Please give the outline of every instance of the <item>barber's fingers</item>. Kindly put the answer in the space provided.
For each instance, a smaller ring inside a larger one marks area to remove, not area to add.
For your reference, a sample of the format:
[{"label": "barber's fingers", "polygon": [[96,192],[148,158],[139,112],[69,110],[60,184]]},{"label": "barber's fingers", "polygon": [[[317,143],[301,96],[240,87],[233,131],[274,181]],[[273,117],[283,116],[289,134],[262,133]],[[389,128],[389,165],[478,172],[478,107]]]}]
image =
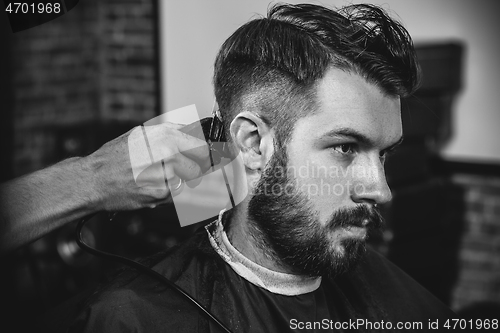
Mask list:
[{"label": "barber's fingers", "polygon": [[172,195],[167,198],[173,197],[180,193],[183,189],[185,185],[185,181],[182,178],[175,176],[174,177],[167,181],[166,183],[168,187],[170,194]]},{"label": "barber's fingers", "polygon": [[202,176],[203,172],[199,164],[189,158],[185,156],[181,153],[175,154],[175,158],[171,159],[170,162],[173,169],[173,173],[184,180],[190,180],[198,178]]},{"label": "barber's fingers", "polygon": [[162,160],[155,162],[144,168],[142,170],[138,175],[136,179],[136,183],[140,188],[155,189],[165,189],[166,184],[168,190],[178,189],[178,184],[180,184],[180,180],[189,181],[190,188],[197,182],[193,179],[201,179],[202,173],[200,166],[195,162],[179,153],[171,157],[168,161]]},{"label": "barber's fingers", "polygon": [[211,167],[210,150],[209,145],[204,141],[185,133],[179,132],[175,137],[175,142],[177,146],[179,152],[184,156],[198,163],[204,173],[206,171]]},{"label": "barber's fingers", "polygon": [[181,132],[178,129],[182,128],[182,125],[170,123],[166,123],[158,125],[143,127],[147,138],[149,147],[153,161],[163,160],[169,163],[171,160],[175,160],[178,152],[197,162],[205,170],[210,167],[210,158],[208,145],[205,141]]},{"label": "barber's fingers", "polygon": [[201,182],[203,173],[199,165],[193,161],[179,153],[173,158],[169,160],[167,165],[164,160],[162,163],[163,171],[167,186],[170,191],[174,195],[181,191],[185,183],[191,188],[196,187]]},{"label": "barber's fingers", "polygon": [[[187,185],[192,188],[198,185],[202,180],[201,175],[211,167],[210,149],[207,143],[203,140],[181,131],[187,129],[184,125],[169,123],[163,123],[158,125],[146,126],[142,129],[147,140],[147,145],[150,152],[150,161],[154,164],[162,160],[162,172],[165,173],[164,178],[167,183],[170,190],[172,190],[172,186],[178,187],[179,182],[178,178],[188,181]],[[158,179],[150,175],[156,183]]]},{"label": "barber's fingers", "polygon": [[195,122],[187,125],[172,123],[164,123],[170,129],[175,129],[175,137],[177,146],[180,153],[196,161],[206,170],[211,166],[210,161],[209,148],[206,142],[201,123]]}]

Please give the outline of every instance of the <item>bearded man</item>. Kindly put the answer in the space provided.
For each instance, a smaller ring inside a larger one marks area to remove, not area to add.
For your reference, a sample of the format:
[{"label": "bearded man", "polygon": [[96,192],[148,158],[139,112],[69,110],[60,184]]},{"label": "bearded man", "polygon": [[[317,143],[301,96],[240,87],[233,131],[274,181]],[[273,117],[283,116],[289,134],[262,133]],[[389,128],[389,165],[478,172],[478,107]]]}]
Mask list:
[{"label": "bearded man", "polygon": [[[150,259],[149,266],[175,283],[196,299],[233,332],[342,331],[395,331],[403,329],[424,330],[437,320],[441,325],[454,314],[427,291],[383,257],[365,246],[367,238],[383,224],[376,206],[392,200],[384,171],[384,159],[402,140],[400,98],[410,95],[418,85],[418,67],[411,39],[406,30],[379,8],[371,5],[352,5],[336,11],[312,4],[294,5],[281,4],[271,7],[267,17],[253,20],[239,28],[222,46],[215,62],[214,87],[227,137],[243,161],[249,195],[231,210],[221,212],[219,218],[177,248]],[[220,328],[177,292],[148,277],[129,269],[85,302],[69,331],[98,332],[219,332]]]}]

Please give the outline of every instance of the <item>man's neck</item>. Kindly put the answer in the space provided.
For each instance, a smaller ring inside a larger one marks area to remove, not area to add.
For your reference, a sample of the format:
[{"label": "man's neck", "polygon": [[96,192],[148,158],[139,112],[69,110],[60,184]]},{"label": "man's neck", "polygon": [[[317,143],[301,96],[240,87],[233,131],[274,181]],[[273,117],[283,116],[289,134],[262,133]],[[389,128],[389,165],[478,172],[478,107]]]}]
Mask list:
[{"label": "man's neck", "polygon": [[234,248],[247,258],[257,264],[274,271],[284,273],[293,274],[293,272],[281,263],[272,252],[272,249],[268,249],[264,240],[260,239],[261,235],[249,226],[250,220],[249,222],[246,205],[241,205],[235,207],[227,217],[228,221],[225,221],[224,225],[231,225],[226,230],[228,238]]},{"label": "man's neck", "polygon": [[[312,277],[303,275],[291,274],[275,265],[273,260],[268,259],[263,253],[259,243],[255,244],[253,236],[246,236],[242,227],[248,224],[238,225],[242,220],[236,220],[236,214],[232,211],[221,212],[218,220],[205,226],[211,244],[214,249],[225,262],[241,277],[247,281],[274,294],[289,296],[295,296],[312,292],[318,289],[321,283],[321,277]],[[229,232],[236,236],[231,243],[228,237]],[[228,225],[228,220],[236,222],[232,225]],[[236,248],[232,243],[237,243],[239,248]]]}]

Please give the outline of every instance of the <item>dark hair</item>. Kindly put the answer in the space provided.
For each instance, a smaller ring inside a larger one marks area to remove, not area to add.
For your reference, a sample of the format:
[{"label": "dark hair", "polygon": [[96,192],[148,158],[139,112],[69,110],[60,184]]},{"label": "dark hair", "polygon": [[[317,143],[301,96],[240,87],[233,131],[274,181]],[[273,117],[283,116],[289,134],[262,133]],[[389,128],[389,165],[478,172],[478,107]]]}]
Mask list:
[{"label": "dark hair", "polygon": [[269,9],[267,17],[253,20],[240,27],[222,45],[215,62],[214,82],[215,94],[226,128],[242,106],[258,108],[260,116],[271,126],[279,125],[276,131],[278,138],[286,138],[298,116],[312,111],[314,103],[314,83],[324,75],[328,67],[332,66],[356,73],[380,87],[384,93],[391,95],[408,96],[417,88],[419,80],[419,70],[412,41],[408,33],[402,25],[389,17],[385,11],[377,6],[360,4],[348,6],[336,11],[321,6],[309,4],[292,5],[286,4],[276,4]]}]

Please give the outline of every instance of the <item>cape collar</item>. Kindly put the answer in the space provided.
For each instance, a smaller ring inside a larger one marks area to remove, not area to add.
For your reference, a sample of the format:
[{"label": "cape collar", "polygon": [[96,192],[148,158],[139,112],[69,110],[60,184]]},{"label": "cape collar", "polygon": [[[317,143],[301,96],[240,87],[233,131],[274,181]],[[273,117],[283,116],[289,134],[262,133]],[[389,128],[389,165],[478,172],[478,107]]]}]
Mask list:
[{"label": "cape collar", "polygon": [[222,221],[224,210],[219,213],[219,218],[205,227],[207,231],[211,245],[214,249],[231,268],[239,275],[251,283],[267,290],[272,293],[289,296],[295,296],[311,292],[317,289],[321,283],[321,277],[311,277],[278,272],[268,269],[253,262],[247,258],[232,246],[223,228]]}]

